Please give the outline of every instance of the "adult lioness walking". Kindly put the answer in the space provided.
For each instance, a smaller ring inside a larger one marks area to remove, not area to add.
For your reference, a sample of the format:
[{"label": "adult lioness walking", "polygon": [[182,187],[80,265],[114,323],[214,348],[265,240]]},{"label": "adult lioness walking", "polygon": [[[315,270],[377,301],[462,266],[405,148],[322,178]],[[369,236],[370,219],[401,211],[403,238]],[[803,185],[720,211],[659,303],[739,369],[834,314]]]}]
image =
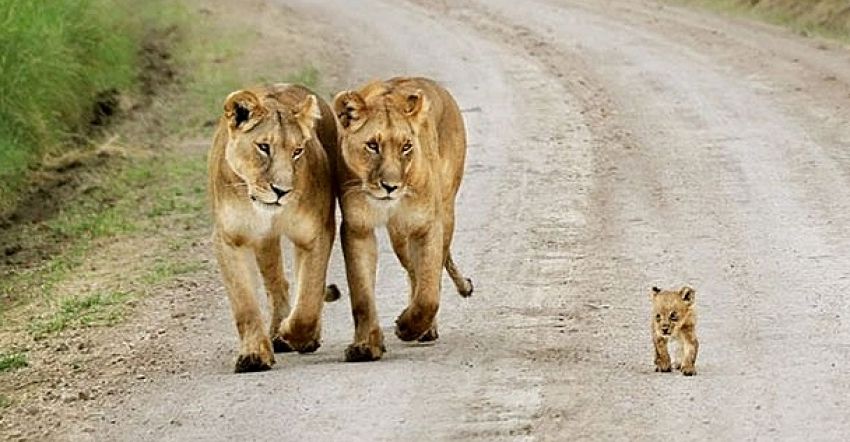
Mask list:
[{"label": "adult lioness walking", "polygon": [[[214,246],[240,338],[240,349],[235,372],[268,370],[274,363],[272,350],[314,352],[320,345],[320,321],[324,297],[338,293],[333,286],[325,288],[326,272],[334,235],[334,211],[333,158],[325,150],[336,152],[337,135],[336,124],[328,106],[305,88],[281,84],[238,91],[229,95],[224,105],[224,115],[220,120],[209,158],[209,181],[214,219]],[[297,304],[290,314],[288,282],[284,278],[281,239],[282,234],[294,243],[298,295]],[[271,312],[271,324],[267,336],[255,297],[254,270],[251,259],[256,259],[268,295]]]},{"label": "adult lioness walking", "polygon": [[396,320],[396,334],[402,341],[437,339],[435,316],[439,307],[442,268],[445,267],[461,296],[469,296],[473,289],[471,281],[463,277],[452,260],[450,249],[454,228],[456,195],[462,178],[466,153],[465,127],[458,106],[449,93],[433,81],[422,78],[396,78],[383,82],[374,82],[357,91],[343,91],[335,97],[333,105],[341,127],[340,142],[342,160],[338,165],[338,178],[341,184],[341,205],[343,213],[342,242],[355,326],[354,342],[346,349],[346,361],[378,360],[384,353],[383,336],[378,323],[374,297],[377,254],[375,227],[386,223],[395,253],[408,274],[410,289],[409,305]]}]

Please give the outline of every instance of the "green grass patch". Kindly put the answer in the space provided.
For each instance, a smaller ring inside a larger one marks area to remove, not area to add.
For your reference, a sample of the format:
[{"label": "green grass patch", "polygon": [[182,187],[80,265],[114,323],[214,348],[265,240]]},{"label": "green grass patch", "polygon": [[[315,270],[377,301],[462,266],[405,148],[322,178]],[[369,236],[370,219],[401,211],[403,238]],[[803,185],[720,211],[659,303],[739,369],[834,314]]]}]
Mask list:
[{"label": "green grass patch", "polygon": [[10,407],[14,403],[12,399],[5,395],[1,394],[0,395],[0,409],[4,409]]},{"label": "green grass patch", "polygon": [[158,260],[158,261],[142,278],[142,282],[148,285],[154,285],[169,281],[178,276],[195,273],[205,268],[204,263],[197,261],[177,261],[169,259]]},{"label": "green grass patch", "polygon": [[803,35],[817,35],[846,42],[850,41],[850,5],[844,0],[809,0],[805,1],[793,0],[672,0],[676,3],[700,6],[724,14],[744,16],[789,28]]},{"label": "green grass patch", "polygon": [[[2,237],[4,244],[20,244],[24,254],[35,249],[34,259],[20,259],[22,263],[0,268],[0,328],[20,330],[38,336],[45,336],[69,328],[111,324],[122,319],[126,298],[147,293],[146,286],[165,284],[175,277],[200,271],[208,265],[196,257],[186,261],[185,249],[205,236],[210,220],[207,208],[206,146],[180,146],[182,138],[201,136],[209,141],[213,130],[208,123],[215,122],[221,113],[221,104],[229,92],[249,85],[281,81],[304,84],[317,89],[321,76],[319,70],[311,66],[294,69],[279,61],[268,64],[250,63],[244,59],[244,47],[259,38],[252,30],[241,26],[222,27],[216,20],[202,20],[185,11],[179,19],[135,18],[140,23],[181,20],[180,36],[170,50],[181,79],[133,120],[127,120],[117,128],[116,145],[134,142],[123,154],[105,159],[103,164],[87,170],[79,190],[63,200],[62,207],[41,223],[30,226],[15,226],[16,232]],[[154,255],[141,253],[126,269],[110,269],[101,264],[95,266],[99,292],[78,293],[74,281],[89,277],[89,265],[104,259],[101,246],[119,245],[125,239],[155,251]],[[162,4],[164,0],[145,2],[139,15]],[[157,146],[141,153],[140,145]],[[108,0],[77,1],[90,4]],[[117,6],[130,0],[118,0]]]},{"label": "green grass patch", "polygon": [[166,14],[175,9],[163,0],[132,2],[128,0],[86,0],[34,1],[0,0],[0,119],[0,183],[0,214],[12,207],[20,190],[25,183],[28,168],[46,153],[57,151],[60,146],[69,142],[71,135],[81,133],[92,119],[95,102],[104,91],[132,91],[137,84],[140,65],[140,49],[151,28],[157,26],[167,26],[171,20]]},{"label": "green grass patch", "polygon": [[74,297],[64,299],[60,301],[57,309],[52,313],[41,318],[35,320],[30,324],[29,331],[34,337],[39,338],[71,328],[89,327],[111,325],[123,319],[125,307],[125,301],[131,296],[126,292],[98,292],[78,298]]},{"label": "green grass patch", "polygon": [[0,372],[5,372],[29,366],[28,365],[28,359],[26,353],[18,352],[13,352],[11,353],[0,353]]}]

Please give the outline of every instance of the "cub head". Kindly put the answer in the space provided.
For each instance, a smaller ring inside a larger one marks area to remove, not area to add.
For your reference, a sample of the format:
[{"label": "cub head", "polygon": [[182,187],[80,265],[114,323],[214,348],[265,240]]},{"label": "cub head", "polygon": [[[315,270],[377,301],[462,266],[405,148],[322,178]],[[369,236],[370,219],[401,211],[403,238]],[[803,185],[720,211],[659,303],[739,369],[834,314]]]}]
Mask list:
[{"label": "cub head", "polygon": [[228,136],[225,151],[225,158],[232,171],[243,181],[247,195],[258,209],[276,210],[309,189],[301,188],[308,183],[300,183],[298,170],[305,167],[305,157],[309,155],[310,141],[315,138],[314,125],[321,115],[316,97],[310,94],[300,103],[294,106],[284,106],[272,92],[266,93],[242,90],[230,94],[224,102],[224,114],[227,124]]},{"label": "cub head", "polygon": [[695,296],[695,290],[687,286],[677,290],[662,290],[657,287],[653,287],[650,295],[652,303],[653,325],[653,329],[656,334],[663,336],[670,336],[678,332],[682,324],[692,315]]},{"label": "cub head", "polygon": [[389,90],[383,83],[374,83],[359,91],[342,91],[334,98],[333,107],[341,126],[341,147],[343,160],[358,178],[360,189],[376,201],[395,201],[415,191],[413,183],[421,163],[423,152],[420,143],[430,103],[420,90]]}]

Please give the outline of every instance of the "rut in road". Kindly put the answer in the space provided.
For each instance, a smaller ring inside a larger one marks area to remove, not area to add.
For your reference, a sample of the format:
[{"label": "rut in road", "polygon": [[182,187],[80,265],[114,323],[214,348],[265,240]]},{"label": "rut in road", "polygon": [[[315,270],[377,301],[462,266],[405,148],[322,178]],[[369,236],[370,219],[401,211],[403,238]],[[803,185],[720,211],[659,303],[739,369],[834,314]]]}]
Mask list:
[{"label": "rut in road", "polygon": [[[676,435],[691,439],[839,437],[850,432],[847,410],[850,324],[846,319],[850,238],[846,230],[850,205],[846,127],[819,114],[849,115],[847,106],[831,98],[848,89],[847,75],[810,85],[804,76],[827,76],[849,64],[806,52],[812,47],[773,30],[705,18],[703,14],[658,7],[657,2],[493,1],[394,3],[296,0],[285,3],[296,14],[325,25],[351,67],[345,88],[376,78],[410,73],[436,78],[458,98],[470,133],[467,171],[459,197],[454,256],[476,283],[476,295],[464,301],[445,289],[440,314],[441,339],[433,346],[407,345],[392,338],[392,321],[406,303],[406,280],[386,240],[382,241],[376,297],[389,352],[381,362],[351,365],[340,362],[353,330],[346,301],[326,307],[323,348],[311,356],[283,355],[274,371],[248,377],[229,374],[234,338],[222,289],[211,288],[215,314],[207,330],[191,331],[185,340],[215,340],[212,361],[187,378],[167,377],[132,392],[103,434],[116,439],[275,439],[311,434],[318,440],[355,439],[654,439]],[[684,283],[696,286],[701,350],[695,378],[653,373],[648,288]],[[344,281],[339,253],[335,253],[329,281]],[[804,60],[805,69],[769,68],[767,61],[794,65],[790,58]],[[745,45],[729,46],[731,36],[751,36]],[[784,85],[807,83],[812,91],[803,93]]]}]

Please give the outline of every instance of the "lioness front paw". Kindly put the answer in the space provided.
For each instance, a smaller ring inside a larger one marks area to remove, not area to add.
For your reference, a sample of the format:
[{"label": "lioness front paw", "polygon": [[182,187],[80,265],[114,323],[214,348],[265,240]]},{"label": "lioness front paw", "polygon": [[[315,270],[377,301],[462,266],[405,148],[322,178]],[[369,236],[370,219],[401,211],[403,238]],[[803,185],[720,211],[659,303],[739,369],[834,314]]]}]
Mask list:
[{"label": "lioness front paw", "polygon": [[432,342],[438,339],[439,337],[438,331],[436,325],[430,329],[424,334],[418,338],[418,342]]},{"label": "lioness front paw", "polygon": [[273,356],[268,357],[264,357],[258,354],[246,354],[244,355],[239,355],[236,362],[234,373],[240,373],[253,372],[266,371],[271,369],[275,362]]},{"label": "lioness front paw", "polygon": [[367,362],[381,359],[382,356],[386,349],[383,344],[377,345],[359,344],[355,343],[348,346],[345,351],[345,362]]},{"label": "lioness front paw", "polygon": [[272,340],[272,342],[274,353],[284,353],[293,352],[294,350],[289,343],[284,340],[281,336],[275,336]]},{"label": "lioness front paw", "polygon": [[671,372],[671,367],[669,363],[667,364],[657,364],[655,370],[657,372]]},{"label": "lioness front paw", "polygon": [[321,346],[319,326],[313,325],[309,325],[297,324],[292,321],[286,320],[281,326],[278,336],[282,341],[292,349],[300,353],[311,353],[316,351]]},{"label": "lioness front paw", "polygon": [[407,307],[396,320],[395,334],[403,341],[412,341],[418,339],[431,329],[433,320],[436,313],[436,308],[430,314],[422,311],[421,309]]},{"label": "lioness front paw", "polygon": [[684,376],[693,376],[697,373],[694,366],[685,366],[681,368],[681,371]]}]

